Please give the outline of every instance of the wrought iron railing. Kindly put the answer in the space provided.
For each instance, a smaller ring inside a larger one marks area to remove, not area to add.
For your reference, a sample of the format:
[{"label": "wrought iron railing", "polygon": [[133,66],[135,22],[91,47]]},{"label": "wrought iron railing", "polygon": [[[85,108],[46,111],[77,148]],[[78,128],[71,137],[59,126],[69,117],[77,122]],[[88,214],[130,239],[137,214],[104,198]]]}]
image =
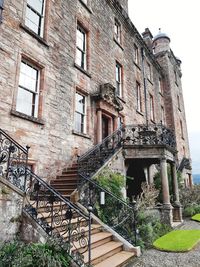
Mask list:
[{"label": "wrought iron railing", "polygon": [[[89,209],[88,214],[83,213],[80,209],[55,190],[43,180],[27,168],[29,146],[25,149],[2,130],[0,128],[0,177],[8,181],[19,189],[23,191],[25,195],[24,206],[24,211],[28,213],[44,230],[48,235],[54,237],[61,244],[67,244],[69,254],[79,267],[90,266],[91,256],[91,215],[90,217],[91,210]],[[82,259],[85,252],[86,258]]]},{"label": "wrought iron railing", "polygon": [[80,203],[84,206],[89,206],[93,207],[93,213],[99,218],[107,225],[129,242],[134,245],[138,244],[137,243],[136,235],[137,231],[136,226],[136,203],[129,204],[122,199],[116,196],[98,184],[98,182],[92,179],[85,177],[81,175],[82,181],[79,188],[80,199]]},{"label": "wrought iron railing", "polygon": [[89,178],[96,173],[97,170],[101,168],[106,161],[121,147],[122,143],[122,135],[123,133],[121,128],[117,130],[114,133],[107,137],[101,142],[103,143],[98,144],[88,151],[78,159],[78,172],[84,177]]},{"label": "wrought iron railing", "polygon": [[172,130],[168,129],[164,125],[160,124],[154,124],[150,125],[129,125],[124,128],[123,143],[124,146],[131,146],[129,145],[138,146],[142,145],[149,146],[165,146],[170,149],[175,150],[176,148],[176,143],[175,136]]},{"label": "wrought iron railing", "polygon": [[[79,209],[75,205],[65,198],[50,186],[43,180],[35,174],[28,170],[27,169],[26,190],[26,195],[24,209],[43,229],[48,235],[54,238],[61,244],[68,244],[68,253],[76,263],[80,266],[90,266],[91,257],[90,255],[91,247],[90,249],[91,226],[90,210],[88,214],[84,213]],[[84,262],[83,254],[87,252],[88,253],[85,260],[86,264]]]},{"label": "wrought iron railing", "polygon": [[[89,205],[93,207],[93,213],[98,217],[106,224],[113,229],[127,240],[132,243],[136,244],[136,230],[135,209],[130,205],[101,186],[92,178],[97,171],[108,161],[121,146],[122,148],[124,131],[121,127],[111,135],[107,137],[99,144],[94,147],[81,157],[78,160],[78,172],[80,176],[80,183],[78,187],[80,195],[80,202],[85,206]],[[105,199],[105,203],[101,203],[103,196]]]},{"label": "wrought iron railing", "polygon": [[26,174],[27,163],[28,157],[28,153],[29,147],[24,148],[13,139],[6,133],[1,129],[0,130],[0,177],[4,178],[20,189],[24,191],[25,190]]}]

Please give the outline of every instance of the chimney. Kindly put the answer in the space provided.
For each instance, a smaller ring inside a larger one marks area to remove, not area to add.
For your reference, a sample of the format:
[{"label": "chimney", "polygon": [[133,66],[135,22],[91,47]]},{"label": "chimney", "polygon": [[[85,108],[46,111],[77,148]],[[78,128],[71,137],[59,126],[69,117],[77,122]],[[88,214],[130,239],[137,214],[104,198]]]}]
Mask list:
[{"label": "chimney", "polygon": [[152,51],[152,44],[153,40],[152,42],[153,36],[150,31],[149,28],[145,28],[145,30],[142,34],[144,40],[149,49]]},{"label": "chimney", "polygon": [[126,12],[128,13],[128,0],[117,0]]}]

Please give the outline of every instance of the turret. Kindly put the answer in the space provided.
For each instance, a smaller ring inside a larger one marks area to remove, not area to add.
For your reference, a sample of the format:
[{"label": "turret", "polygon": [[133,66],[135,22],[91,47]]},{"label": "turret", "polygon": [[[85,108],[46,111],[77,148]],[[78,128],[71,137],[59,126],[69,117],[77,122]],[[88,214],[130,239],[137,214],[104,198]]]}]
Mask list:
[{"label": "turret", "polygon": [[156,54],[160,52],[166,51],[170,51],[170,39],[168,35],[164,33],[161,32],[161,29],[159,29],[159,33],[153,38],[153,49],[155,54]]}]

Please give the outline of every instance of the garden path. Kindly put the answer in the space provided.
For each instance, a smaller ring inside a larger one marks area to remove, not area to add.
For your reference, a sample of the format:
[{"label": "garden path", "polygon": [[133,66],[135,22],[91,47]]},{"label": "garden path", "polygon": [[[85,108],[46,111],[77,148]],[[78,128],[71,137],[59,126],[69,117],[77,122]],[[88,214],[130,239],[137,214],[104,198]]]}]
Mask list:
[{"label": "garden path", "polygon": [[[143,253],[141,257],[137,258],[135,258],[133,262],[126,267],[200,267],[200,242],[194,249],[188,252],[180,253],[165,252],[159,251],[155,249],[151,249],[147,250]],[[175,229],[199,229],[200,231],[200,223],[190,220],[185,220],[183,224],[180,226]]]}]

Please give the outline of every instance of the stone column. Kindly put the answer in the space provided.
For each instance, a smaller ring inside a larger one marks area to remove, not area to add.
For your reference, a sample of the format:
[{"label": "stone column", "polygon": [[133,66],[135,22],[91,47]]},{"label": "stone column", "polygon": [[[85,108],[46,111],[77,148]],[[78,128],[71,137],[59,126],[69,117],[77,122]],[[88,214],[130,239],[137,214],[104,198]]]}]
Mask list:
[{"label": "stone column", "polygon": [[170,207],[170,203],[169,186],[168,180],[167,167],[167,162],[165,158],[163,158],[163,160],[162,158],[160,162],[161,174],[162,189],[163,199],[163,205],[169,205]]},{"label": "stone column", "polygon": [[177,176],[176,166],[174,162],[170,164],[171,168],[172,179],[173,193],[174,202],[173,205],[173,222],[182,222],[182,209],[179,198],[179,192]]},{"label": "stone column", "polygon": [[176,166],[174,162],[170,164],[171,168],[173,188],[174,199],[175,203],[180,204],[179,201],[179,195],[178,184],[177,175]]},{"label": "stone column", "polygon": [[100,143],[102,140],[102,112],[99,108],[99,110],[97,110],[97,143]]},{"label": "stone column", "polygon": [[114,119],[114,130],[113,128],[114,131],[117,130],[118,126],[118,117],[115,116]]},{"label": "stone column", "polygon": [[161,216],[162,222],[170,225],[171,227],[173,222],[173,218],[172,209],[173,209],[170,203],[169,186],[167,170],[167,162],[165,158],[162,158],[160,162],[161,176],[162,187],[163,201],[163,205],[161,211]]}]

